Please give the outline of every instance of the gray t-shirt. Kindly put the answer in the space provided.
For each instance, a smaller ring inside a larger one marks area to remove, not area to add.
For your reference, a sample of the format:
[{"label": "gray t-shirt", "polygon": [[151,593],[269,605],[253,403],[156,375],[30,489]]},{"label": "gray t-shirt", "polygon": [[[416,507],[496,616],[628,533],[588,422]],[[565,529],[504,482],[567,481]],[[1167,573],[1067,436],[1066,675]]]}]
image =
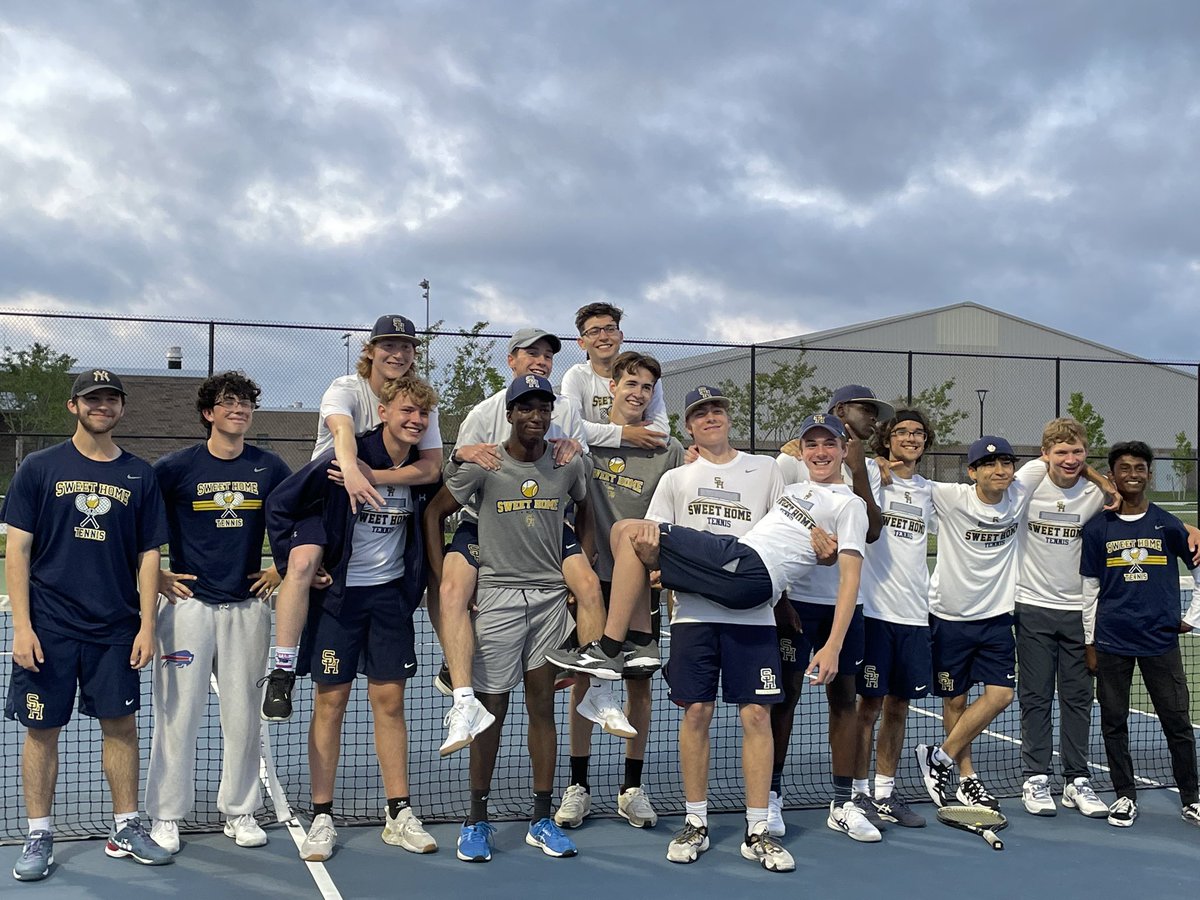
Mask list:
[{"label": "gray t-shirt", "polygon": [[555,467],[552,447],[546,443],[545,451],[537,461],[526,463],[512,459],[502,444],[497,447],[501,460],[500,470],[489,471],[469,462],[449,476],[446,486],[459,503],[465,504],[474,496],[478,508],[480,564],[479,587],[527,587],[533,589],[557,588],[562,586],[562,539],[564,516],[569,500],[582,501],[587,494],[587,472],[583,457],[575,457],[565,466]]},{"label": "gray t-shirt", "polygon": [[629,447],[591,447],[589,499],[596,530],[596,543],[598,552],[597,575],[603,581],[611,581],[613,565],[609,534],[619,520],[645,518],[656,487],[664,473],[682,464],[684,453],[682,446],[672,437],[666,447],[651,450]]}]

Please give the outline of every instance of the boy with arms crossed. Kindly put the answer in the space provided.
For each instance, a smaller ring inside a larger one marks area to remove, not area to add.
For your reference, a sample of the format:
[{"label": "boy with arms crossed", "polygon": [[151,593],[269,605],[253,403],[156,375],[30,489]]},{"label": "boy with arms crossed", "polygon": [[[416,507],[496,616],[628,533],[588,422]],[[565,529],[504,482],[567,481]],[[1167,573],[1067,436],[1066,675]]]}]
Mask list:
[{"label": "boy with arms crossed", "polygon": [[523,680],[528,718],[527,745],[533,772],[533,809],[525,842],[554,857],[574,856],[578,849],[550,818],[557,744],[554,710],[555,669],[546,660],[547,651],[562,644],[571,631],[562,570],[562,535],[567,502],[576,501],[580,526],[590,525],[586,507],[587,475],[583,458],[575,457],[565,465],[556,465],[551,445],[545,440],[556,399],[550,382],[540,375],[528,374],[515,378],[505,393],[511,437],[496,448],[500,462],[496,470],[469,463],[456,469],[425,512],[424,523],[430,564],[436,573],[443,565],[442,530],[445,518],[474,497],[478,511],[479,582],[475,606],[472,675],[476,699],[496,722],[470,743],[470,811],[458,837],[457,858],[467,862],[489,862],[495,829],[489,821],[488,798],[511,692]]},{"label": "boy with arms crossed", "polygon": [[231,371],[208,378],[199,388],[196,406],[209,439],[160,459],[154,467],[167,511],[171,569],[161,571],[153,702],[155,720],[146,788],[146,808],[155,821],[151,833],[158,844],[176,854],[180,848],[178,823],[192,811],[195,801],[195,759],[198,729],[208,701],[210,676],[216,676],[221,714],[223,757],[217,806],[226,817],[224,832],[241,847],[261,847],[268,839],[253,817],[261,802],[258,737],[260,693],[255,683],[265,669],[270,639],[270,610],[265,601],[280,581],[276,569],[261,570],[266,498],[291,472],[278,455],[245,443],[261,389],[243,374]]},{"label": "boy with arms crossed", "polygon": [[[630,669],[624,674],[629,696],[625,714],[636,735],[621,734],[622,721],[613,722],[605,717],[606,710],[593,702],[608,689],[599,679],[576,679],[576,714],[571,723],[571,778],[554,819],[562,827],[578,827],[591,809],[589,774],[592,722],[599,719],[606,730],[628,738],[624,774],[618,797],[618,813],[635,827],[654,827],[658,817],[642,785],[641,776],[651,719],[651,673],[637,674]],[[591,446],[592,465],[588,499],[593,516],[597,558],[596,571],[606,600],[611,587],[612,557],[609,535],[617,522],[630,518],[644,519],[661,478],[682,463],[683,449],[673,437],[666,446],[649,448]],[[639,427],[657,390],[662,368],[654,358],[631,351],[620,354],[611,363],[611,407],[606,416],[614,425]],[[656,633],[658,594],[654,591],[650,603],[655,604],[651,632]]]},{"label": "boy with arms crossed", "polygon": [[12,875],[19,881],[44,879],[53,863],[52,804],[58,768],[58,739],[62,727],[70,720],[78,685],[81,712],[98,720],[103,738],[103,767],[112,797],[115,820],[104,850],[110,857],[130,857],[146,865],[172,863],[172,855],[153,841],[137,813],[139,756],[136,717],[140,698],[138,671],[153,659],[160,545],[167,539],[162,502],[152,467],[114,444],[112,432],[125,412],[126,394],[117,374],[96,368],[76,377],[67,406],[78,422],[73,436],[64,443],[29,455],[15,473],[1,513],[8,527],[5,568],[13,621],[13,666],[4,714],[25,726],[21,772],[30,831]]},{"label": "boy with arms crossed", "polygon": [[[419,442],[420,457],[410,466],[373,470],[362,463],[357,454],[356,438],[381,424],[378,411],[382,386],[389,380],[413,375],[418,341],[413,322],[402,315],[383,315],[377,320],[359,358],[355,374],[334,379],[322,398],[313,460],[332,450],[331,476],[340,478],[350,499],[351,513],[366,504],[382,511],[386,505],[381,489],[386,485],[407,486],[434,483],[441,473],[442,447],[436,408],[430,410],[429,426]],[[327,582],[317,575],[325,539],[315,519],[303,524],[305,529],[293,536],[285,574],[276,601],[276,647],[274,666],[267,678],[261,718],[268,721],[285,721],[291,716],[291,696],[300,636],[307,615],[310,588]]]},{"label": "boy with arms crossed", "polygon": [[[1128,722],[1132,677],[1135,664],[1140,671],[1169,748],[1174,779],[1182,802],[1181,817],[1190,824],[1200,825],[1200,795],[1198,791],[1196,744],[1189,713],[1189,691],[1179,647],[1179,634],[1189,632],[1200,617],[1200,597],[1194,599],[1185,619],[1180,620],[1178,561],[1189,560],[1188,536],[1180,521],[1147,500],[1154,454],[1146,443],[1133,441],[1115,444],[1109,452],[1110,476],[1121,499],[1119,508],[1096,515],[1084,526],[1080,570],[1082,578],[1085,651],[1088,668],[1096,674],[1105,749],[1117,796],[1108,813],[1108,823],[1122,828],[1132,825],[1138,814],[1135,775],[1128,742]],[[1193,578],[1200,576],[1200,569],[1193,569]]]},{"label": "boy with arms crossed", "polygon": [[[417,671],[413,617],[425,587],[427,572],[419,520],[429,490],[397,484],[383,486],[383,507],[354,506],[351,496],[327,475],[335,453],[330,449],[288,478],[269,496],[268,530],[277,565],[285,566],[296,535],[310,534],[313,519],[325,538],[321,563],[333,582],[312,604],[300,659],[301,673],[310,672],[316,689],[308,743],[314,820],[299,852],[306,861],[324,861],[332,854],[337,839],[332,817],[334,790],[344,716],[354,680],[360,667],[367,677],[376,748],[386,797],[384,841],[416,853],[434,852],[436,844],[412,810],[409,797],[407,732],[404,703],[406,681]],[[437,398],[432,388],[418,379],[410,377],[385,382],[380,391],[379,427],[356,439],[357,457],[373,470],[414,466],[420,459],[420,444]]]}]

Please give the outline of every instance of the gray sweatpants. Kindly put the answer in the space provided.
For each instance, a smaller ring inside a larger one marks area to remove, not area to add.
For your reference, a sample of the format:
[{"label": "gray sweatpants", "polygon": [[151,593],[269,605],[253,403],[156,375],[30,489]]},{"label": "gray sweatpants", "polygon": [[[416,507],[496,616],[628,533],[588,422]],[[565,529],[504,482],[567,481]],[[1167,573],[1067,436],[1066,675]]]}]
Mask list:
[{"label": "gray sweatpants", "polygon": [[1064,781],[1090,776],[1087,764],[1093,695],[1093,682],[1084,660],[1084,638],[1081,611],[1058,610],[1021,603],[1016,603],[1016,651],[1019,673],[1018,688],[1021,728],[1021,754],[1024,777],[1052,774],[1053,729],[1052,708],[1057,683],[1059,709],[1060,751]]},{"label": "gray sweatpants", "polygon": [[153,678],[153,707],[154,723],[145,799],[147,813],[155,820],[181,820],[188,817],[195,805],[195,760],[198,731],[208,700],[211,674],[215,675],[220,698],[220,719],[223,742],[223,759],[217,806],[227,817],[253,813],[263,804],[259,781],[261,688],[256,684],[265,671],[270,635],[270,609],[257,598],[230,604],[207,604],[193,598],[179,599],[174,605],[160,595],[157,622],[157,650]]}]

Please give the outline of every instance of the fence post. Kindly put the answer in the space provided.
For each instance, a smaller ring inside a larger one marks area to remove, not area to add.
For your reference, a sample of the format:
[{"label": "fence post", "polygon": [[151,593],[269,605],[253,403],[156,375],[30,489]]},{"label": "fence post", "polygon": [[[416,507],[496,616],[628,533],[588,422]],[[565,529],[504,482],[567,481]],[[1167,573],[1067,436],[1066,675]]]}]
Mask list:
[{"label": "fence post", "polygon": [[749,431],[750,453],[756,453],[756,344],[751,344],[750,349],[750,380],[749,403]]},{"label": "fence post", "polygon": [[1061,358],[1056,356],[1055,361],[1055,418],[1060,418],[1062,414],[1061,411]]},{"label": "fence post", "polygon": [[208,358],[208,374],[211,378],[215,371],[214,365],[215,363],[215,321],[210,320],[209,325]]},{"label": "fence post", "polygon": [[907,405],[911,408],[913,404],[913,353],[911,350],[907,352]]}]

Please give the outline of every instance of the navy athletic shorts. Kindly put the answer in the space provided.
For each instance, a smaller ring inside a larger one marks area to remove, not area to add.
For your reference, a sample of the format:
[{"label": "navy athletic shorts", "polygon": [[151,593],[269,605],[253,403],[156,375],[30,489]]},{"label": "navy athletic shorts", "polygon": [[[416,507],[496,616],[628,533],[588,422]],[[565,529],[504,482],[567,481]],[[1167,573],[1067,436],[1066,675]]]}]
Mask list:
[{"label": "navy athletic shorts", "polygon": [[775,594],[769,573],[757,552],[730,535],[718,535],[668,523],[660,523],[659,565],[663,587],[683,592],[697,594],[730,609],[750,609],[769,602]]},{"label": "navy athletic shorts", "polygon": [[[478,523],[473,520],[462,520],[458,526],[450,542],[445,549],[445,553],[457,553],[464,557],[477,570],[480,566],[479,555],[479,540]],[[564,559],[582,552],[575,530],[568,522],[564,521],[562,539],[562,558]]]},{"label": "navy athletic shorts", "polygon": [[769,625],[685,622],[671,625],[671,652],[665,671],[671,700],[681,706],[699,702],[715,701],[719,680],[722,688],[722,699],[728,704],[774,704],[782,701],[780,654],[775,628]]},{"label": "navy athletic shorts", "polygon": [[[801,621],[803,635],[814,653],[823,647],[830,637],[835,609],[833,605],[801,601],[790,601]],[[858,605],[849,624],[838,660],[838,675],[854,675],[862,665],[864,654],[864,642],[862,606]],[[805,656],[799,666],[801,670],[807,667],[809,657]]]},{"label": "navy athletic shorts", "polygon": [[865,616],[864,624],[865,636],[864,662],[858,674],[857,690],[860,695],[868,697],[891,696],[911,700],[923,698],[929,694],[932,681],[932,665],[930,628],[926,626],[894,623]]},{"label": "navy athletic shorts", "polygon": [[300,657],[306,669],[298,674],[310,674],[314,682],[325,684],[343,684],[352,682],[360,669],[368,678],[380,681],[399,681],[413,677],[417,667],[413,618],[414,610],[402,601],[400,579],[383,584],[367,586],[347,587],[339,614],[335,615],[318,607],[311,612]]},{"label": "navy athletic shorts", "polygon": [[130,666],[132,643],[105,644],[81,641],[43,631],[39,637],[45,661],[39,665],[40,672],[32,672],[13,663],[5,710],[5,717],[17,720],[27,728],[57,728],[70,721],[78,687],[80,713],[93,718],[116,719],[135,713],[140,709],[140,673]]},{"label": "navy athletic shorts", "polygon": [[958,696],[967,692],[973,684],[980,683],[1015,688],[1015,642],[1012,613],[1005,613],[985,619],[969,621],[947,620],[930,614],[934,684],[934,693],[939,696]]}]

